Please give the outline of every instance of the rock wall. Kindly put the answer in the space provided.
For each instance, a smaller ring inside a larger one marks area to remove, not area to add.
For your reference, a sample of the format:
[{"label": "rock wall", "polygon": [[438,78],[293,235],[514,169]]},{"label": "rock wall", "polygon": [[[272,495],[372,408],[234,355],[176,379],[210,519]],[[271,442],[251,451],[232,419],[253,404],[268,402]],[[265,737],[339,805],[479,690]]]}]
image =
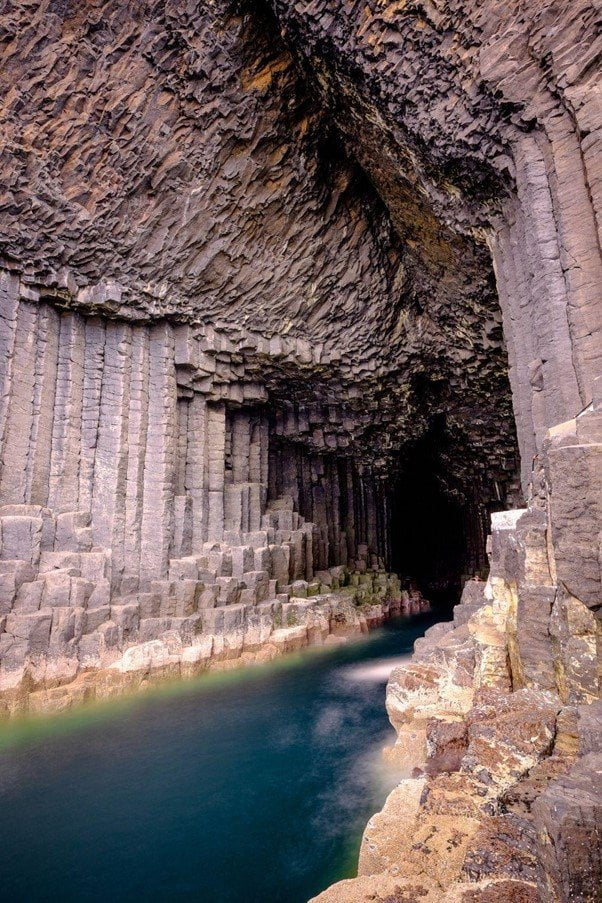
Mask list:
[{"label": "rock wall", "polygon": [[478,282],[478,259],[484,244],[491,249],[504,324],[525,493],[530,481],[532,457],[540,452],[547,429],[574,416],[592,400],[592,383],[602,370],[600,285],[602,280],[600,169],[600,135],[599,8],[591,0],[563,3],[488,0],[476,4],[462,0],[402,0],[398,2],[314,0],[302,5],[284,0],[273,1],[290,43],[353,152],[369,174],[390,211],[398,234],[406,240],[406,261],[417,296],[430,293],[448,305]]},{"label": "rock wall", "polygon": [[340,138],[335,119],[316,96],[281,33],[282,23],[267,4],[219,2],[183,8],[178,2],[62,4],[6,3],[2,9],[1,118],[6,139],[0,157],[5,192],[0,207],[1,398],[0,473],[2,600],[0,671],[13,708],[15,693],[74,681],[83,670],[104,668],[133,645],[158,641],[175,630],[185,646],[193,635],[220,636],[222,617],[238,617],[239,606],[288,603],[291,584],[333,567],[378,571],[391,565],[390,501],[396,476],[436,420],[446,438],[436,479],[458,506],[470,540],[456,571],[480,568],[486,516],[515,490],[516,450],[499,310],[487,246],[465,240],[467,276],[439,293],[421,283],[390,211]]},{"label": "rock wall", "polygon": [[[62,310],[37,298],[6,272],[1,278],[5,295],[2,434],[0,497],[4,505],[33,505],[52,509],[60,515],[78,512],[92,520],[81,541],[112,550],[113,588],[147,586],[150,580],[166,577],[169,557],[188,555],[205,542],[233,541],[238,535],[267,529],[300,530],[304,516],[266,518],[266,505],[273,507],[286,495],[292,508],[317,521],[301,544],[293,572],[298,578],[339,561],[356,560],[358,545],[369,546],[376,560],[387,555],[386,500],[374,467],[358,467],[346,453],[354,425],[335,404],[289,405],[281,410],[277,398],[271,401],[267,373],[273,357],[271,342],[248,334],[240,339],[209,329],[173,325],[164,320],[145,326]],[[287,355],[295,366],[303,354],[310,365],[316,352],[293,341],[275,351],[280,363]]]},{"label": "rock wall", "polygon": [[[281,37],[282,22],[265,3],[220,1],[183,7],[179,2],[60,4],[46,0],[33,10],[28,3],[6,3],[1,39],[4,64],[0,76],[0,115],[6,139],[0,162],[5,194],[0,210],[0,250],[4,265],[43,297],[82,311],[141,323],[167,318],[236,335],[240,332],[272,341],[272,354],[286,365],[276,388],[283,403],[325,401],[344,410],[355,458],[391,464],[441,416],[449,436],[448,492],[467,497],[477,481],[483,484],[474,503],[483,515],[512,488],[515,476],[516,446],[499,306],[486,241],[463,243],[465,277],[454,276],[453,299],[431,283],[422,288],[407,242],[400,240],[397,223],[355,156],[347,151],[333,116],[296,65],[294,50]],[[435,266],[439,281],[455,273],[447,251]],[[279,346],[298,348],[288,363]]]},{"label": "rock wall", "polygon": [[491,568],[487,583],[468,580],[452,622],[436,624],[416,644],[412,662],[393,671],[387,689],[387,709],[398,738],[386,756],[406,774],[365,829],[359,860],[358,877],[335,885],[316,898],[321,903],[354,903],[401,900],[447,901],[528,901],[532,903],[592,902],[599,899],[602,871],[599,853],[602,824],[602,706],[600,692],[602,630],[599,619],[601,587],[599,523],[602,513],[602,379],[594,385],[594,404],[577,418],[549,432],[542,449],[546,469],[542,488],[545,504],[494,514],[489,552]]},{"label": "rock wall", "polygon": [[[7,2],[1,5],[0,119],[2,123],[0,231],[0,676],[4,709],[52,706],[141,684],[153,674],[182,673],[285,649],[380,619],[403,597],[398,581],[384,570],[394,556],[392,514],[411,530],[422,497],[437,521],[451,504],[458,516],[447,523],[462,536],[457,575],[481,568],[487,522],[494,515],[487,598],[470,582],[453,627],[439,627],[389,686],[389,705],[400,736],[396,754],[424,769],[397,790],[366,836],[357,882],[330,891],[334,899],[590,900],[600,871],[593,857],[599,812],[590,777],[598,765],[594,713],[600,602],[600,403],[595,391],[602,368],[599,10],[593,0],[389,0],[157,2]],[[414,473],[430,481],[428,494],[411,485]]]},{"label": "rock wall", "polygon": [[[222,653],[226,635],[231,657],[264,642],[291,617],[299,627],[299,600],[316,596],[310,607],[333,604],[332,591],[348,586],[339,603],[378,606],[371,619],[383,617],[382,603],[401,603],[399,583],[383,574],[388,542],[382,484],[370,466],[357,466],[352,458],[336,456],[349,444],[348,427],[335,408],[317,404],[280,410],[276,401],[270,405],[265,376],[272,356],[270,342],[247,335],[237,341],[223,333],[161,321],[144,325],[61,309],[39,298],[13,274],[1,276],[4,295],[0,492],[1,555],[0,678],[8,709],[27,704],[27,693],[71,682],[85,671],[120,667],[126,650],[146,668],[142,647],[171,635],[181,648],[195,646],[203,635],[203,659]],[[310,348],[278,344],[277,357],[313,356]],[[349,567],[362,574],[362,586],[349,576]],[[221,637],[214,650],[206,640]]]},{"label": "rock wall", "polygon": [[469,583],[454,624],[437,628],[417,648],[413,665],[392,675],[387,704],[399,737],[394,756],[417,771],[397,788],[366,830],[357,879],[337,885],[319,898],[325,900],[475,900],[592,901],[598,898],[602,872],[596,852],[600,847],[599,738],[601,502],[599,381],[602,370],[600,139],[601,134],[599,9],[595,3],[404,0],[389,3],[317,0],[304,4],[273,0],[286,39],[316,95],[330,111],[350,154],[360,161],[385,203],[402,242],[414,301],[431,317],[440,306],[450,311],[479,284],[480,256],[487,247],[492,256],[508,354],[508,365],[521,462],[521,483],[529,508],[492,516],[491,566],[485,599],[479,599],[483,585]]}]

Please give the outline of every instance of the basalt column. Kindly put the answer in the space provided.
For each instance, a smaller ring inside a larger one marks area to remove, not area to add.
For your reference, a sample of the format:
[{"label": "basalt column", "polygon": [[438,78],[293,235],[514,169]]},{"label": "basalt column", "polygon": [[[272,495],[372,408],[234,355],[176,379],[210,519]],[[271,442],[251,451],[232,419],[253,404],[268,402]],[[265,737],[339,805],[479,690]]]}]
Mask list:
[{"label": "basalt column", "polygon": [[176,674],[327,638],[341,620],[359,630],[379,621],[403,595],[398,580],[380,568],[397,560],[407,580],[446,590],[486,568],[485,535],[491,528],[488,581],[469,583],[453,625],[437,628],[422,647],[423,660],[392,680],[389,705],[411,778],[395,791],[381,847],[370,838],[356,884],[333,890],[335,900],[577,900],[590,903],[598,889],[599,798],[593,776],[601,770],[592,703],[599,694],[602,403],[600,10],[595,0],[242,0],[68,3],[11,1],[3,6],[0,34],[0,185],[0,697],[5,710],[63,704],[65,686],[80,698],[158,673]]},{"label": "basalt column", "polygon": [[[383,571],[386,547],[379,482],[369,468],[331,450],[288,443],[283,437],[281,409],[256,369],[270,363],[269,344],[243,336],[244,355],[222,333],[162,321],[150,324],[62,309],[6,275],[2,340],[7,355],[2,388],[6,404],[0,450],[0,662],[1,688],[10,710],[27,702],[27,686],[45,694],[97,669],[145,671],[191,649],[197,657],[228,656],[266,642],[274,631],[316,620],[317,637],[329,629],[327,618],[313,613],[316,605],[345,605],[357,621],[354,584],[342,598],[331,595],[346,583],[352,570],[363,574],[361,605],[392,601],[390,581]],[[311,416],[320,437],[325,431],[324,410],[318,405]]]},{"label": "basalt column", "polygon": [[318,455],[299,443],[275,440],[270,444],[270,497],[290,496],[299,512],[308,520],[315,522],[318,530],[314,548],[314,565],[321,569],[345,561],[362,561],[370,567],[380,567],[389,557],[388,483],[385,476],[375,474],[370,466],[359,464],[350,456]]}]

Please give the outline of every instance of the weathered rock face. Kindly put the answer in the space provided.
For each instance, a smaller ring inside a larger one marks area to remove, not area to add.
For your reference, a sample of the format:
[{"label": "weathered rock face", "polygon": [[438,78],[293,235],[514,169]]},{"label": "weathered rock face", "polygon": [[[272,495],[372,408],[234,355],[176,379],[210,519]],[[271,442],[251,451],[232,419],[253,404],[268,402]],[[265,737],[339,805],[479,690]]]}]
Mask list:
[{"label": "weathered rock face", "polygon": [[[210,659],[234,658],[256,649],[282,627],[300,627],[307,640],[319,641],[336,627],[337,609],[349,627],[381,618],[402,599],[399,583],[383,571],[388,545],[383,483],[370,466],[359,467],[352,457],[325,456],[312,446],[315,428],[304,411],[287,415],[266,406],[271,341],[262,337],[236,336],[162,321],[151,326],[58,310],[54,304],[22,295],[29,291],[15,275],[3,275],[5,356],[4,459],[0,479],[0,688],[9,711],[32,703],[31,691],[45,691],[73,681],[90,669],[121,669],[125,657],[147,671],[148,643],[159,641],[170,648],[154,649],[153,661],[195,653],[200,667]],[[316,405],[314,418],[330,418],[334,449],[345,440],[345,425],[330,407]],[[289,346],[290,357],[311,354],[309,344]],[[286,444],[291,433],[302,438],[297,447]],[[361,612],[348,615],[353,602]]]},{"label": "weathered rock face", "polygon": [[588,516],[599,525],[602,514],[602,446],[599,435],[600,401],[595,399],[592,408],[549,434],[541,453],[545,464],[544,505],[493,514],[488,582],[468,581],[452,622],[435,625],[416,645],[412,662],[393,672],[387,690],[387,707],[398,738],[387,757],[412,771],[389,796],[382,812],[371,818],[363,837],[358,878],[335,885],[317,898],[324,903],[406,900],[447,901],[491,900],[552,902],[598,900],[602,878],[600,857],[602,748],[600,687],[602,626],[599,619],[600,601],[599,532],[587,531]]},{"label": "weathered rock face", "polygon": [[[354,569],[391,567],[390,489],[406,464],[430,442],[438,494],[451,500],[466,536],[455,571],[482,567],[488,510],[502,504],[515,475],[515,441],[492,266],[483,236],[447,236],[430,213],[422,251],[399,226],[397,206],[369,182],[359,152],[344,146],[337,122],[293,57],[301,49],[279,34],[286,17],[264,5],[223,2],[208,5],[99,3],[91,6],[7,4],[3,10],[2,122],[6,139],[0,163],[6,190],[0,214],[2,332],[0,435],[3,587],[0,668],[6,688],[55,685],[111,663],[130,648],[176,631],[185,647],[197,635],[221,636],[236,605],[253,620],[256,605],[267,605],[273,621],[295,582],[340,565]],[[401,492],[399,507],[411,514],[412,500]],[[411,577],[411,553],[399,566]]]},{"label": "weathered rock face", "polygon": [[[280,23],[264,4],[220,2],[207,5],[101,3],[83,8],[40,6],[33,18],[28,4],[10,4],[5,21],[5,102],[2,112],[7,140],[3,172],[9,189],[0,224],[6,254],[36,291],[69,306],[137,321],[165,315],[238,333],[255,348],[259,336],[275,339],[270,353],[277,363],[270,393],[291,416],[318,400],[339,408],[346,435],[340,446],[367,460],[389,461],[425,433],[436,414],[444,414],[453,463],[440,469],[453,492],[470,502],[483,524],[488,503],[500,501],[514,477],[515,454],[499,306],[495,294],[491,262],[484,240],[462,244],[462,276],[444,249],[436,265],[436,278],[455,281],[453,303],[430,282],[423,291],[394,219],[353,155],[347,154],[332,116],[295,66],[291,51],[279,35]],[[320,451],[337,448],[328,426],[335,416],[310,410],[301,415],[317,428],[313,437]]]},{"label": "weathered rock face", "polygon": [[467,3],[461,0],[341,3],[319,0],[303,5],[274,0],[285,28],[340,128],[386,202],[398,233],[404,237],[417,292],[436,297],[450,315],[454,299],[467,294],[467,285],[478,285],[478,259],[486,240],[493,255],[507,343],[516,422],[523,465],[523,486],[529,483],[531,457],[540,449],[546,429],[573,416],[592,399],[592,380],[601,373],[602,359],[599,289],[602,273],[600,255],[600,137],[598,8],[595,3],[499,2]]},{"label": "weathered rock face", "polygon": [[[390,812],[382,817],[392,832],[385,851],[362,854],[364,875],[348,892],[396,898],[471,899],[538,899],[537,893],[588,899],[588,869],[578,864],[574,800],[591,760],[559,746],[567,709],[595,699],[600,591],[600,404],[594,389],[602,369],[599,12],[593,2],[414,0],[117,3],[46,3],[5,2],[2,9],[0,250],[0,674],[9,710],[72,685],[86,696],[93,671],[111,693],[123,674],[194,670],[200,661],[255,653],[277,633],[281,647],[384,616],[401,587],[383,568],[395,560],[406,577],[415,577],[421,544],[434,556],[446,531],[460,536],[456,575],[484,567],[489,515],[517,501],[516,436],[528,511],[495,514],[487,606],[473,594],[425,659],[390,684],[389,709],[401,736],[395,755],[410,763],[428,746],[427,774],[395,795],[395,811],[421,822],[410,853],[413,887],[391,872],[400,826]],[[513,836],[534,838],[519,864],[513,864]],[[578,829],[592,837],[597,802]],[[512,813],[502,795],[523,782]],[[435,849],[444,871],[431,873]]]}]

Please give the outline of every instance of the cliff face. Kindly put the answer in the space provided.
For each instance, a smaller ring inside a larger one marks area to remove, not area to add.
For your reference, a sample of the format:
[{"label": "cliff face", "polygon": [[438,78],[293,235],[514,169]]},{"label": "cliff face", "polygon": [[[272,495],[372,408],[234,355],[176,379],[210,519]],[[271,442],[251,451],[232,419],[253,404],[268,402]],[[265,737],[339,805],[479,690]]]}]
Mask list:
[{"label": "cliff face", "polygon": [[274,2],[292,43],[296,46],[342,133],[386,202],[398,233],[406,240],[418,288],[449,305],[458,281],[477,282],[475,262],[485,241],[493,254],[499,299],[503,311],[516,422],[523,466],[523,487],[529,483],[531,458],[540,448],[546,428],[570,418],[592,399],[592,381],[600,372],[602,351],[600,341],[600,129],[599,11],[594,3],[495,2],[441,2],[341,3],[318,1],[305,4]]},{"label": "cliff face", "polygon": [[527,901],[537,903],[598,900],[602,873],[600,859],[602,744],[602,705],[600,701],[599,540],[602,494],[601,397],[597,396],[591,409],[551,432],[541,452],[545,462],[544,505],[493,514],[489,551],[491,567],[488,582],[468,580],[452,622],[436,624],[416,643],[412,662],[393,671],[387,689],[387,709],[398,738],[386,756],[407,773],[365,829],[359,860],[358,878],[338,883],[316,898],[321,903],[359,903],[363,901]]},{"label": "cliff face", "polygon": [[[599,13],[593,3],[336,0],[187,3],[50,2],[1,4],[1,150],[0,273],[0,684],[7,709],[62,700],[65,686],[95,687],[93,675],[143,674],[162,667],[185,671],[256,651],[275,637],[276,646],[327,635],[339,614],[356,626],[382,615],[401,590],[384,569],[396,565],[405,579],[426,581],[441,535],[458,536],[455,569],[444,568],[430,587],[449,589],[462,575],[486,568],[485,539],[491,514],[527,500],[529,513],[503,527],[510,551],[493,550],[487,616],[493,619],[492,685],[509,697],[518,686],[541,696],[552,726],[564,706],[591,701],[596,616],[600,605],[600,414],[593,397],[602,366]],[[544,574],[518,577],[519,549],[534,542]],[[468,695],[480,690],[487,655],[465,680]],[[456,714],[460,725],[472,704],[472,695]]]},{"label": "cliff face", "polygon": [[3,201],[0,217],[2,240],[2,379],[0,499],[3,537],[0,671],[5,690],[26,705],[32,690],[51,690],[94,669],[116,668],[128,650],[158,641],[171,634],[178,649],[201,643],[209,655],[236,654],[255,644],[256,605],[262,606],[263,642],[284,618],[280,607],[306,591],[298,581],[329,585],[314,574],[339,566],[362,570],[398,564],[412,578],[412,552],[398,560],[391,542],[390,511],[396,479],[404,520],[411,521],[412,488],[403,473],[427,451],[433,497],[451,508],[464,536],[453,576],[483,567],[488,514],[515,488],[515,444],[499,309],[484,235],[458,234],[441,225],[424,202],[422,246],[400,231],[393,203],[377,191],[308,75],[300,69],[273,10],[257,4],[108,4],[8,4],[3,8]]},{"label": "cliff face", "polygon": [[[350,418],[351,440],[358,438],[355,454],[374,459],[421,435],[437,413],[444,413],[457,450],[455,466],[464,489],[479,471],[484,502],[502,495],[514,465],[514,441],[498,305],[485,240],[460,242],[455,259],[442,235],[432,253],[434,279],[452,281],[453,304],[431,284],[419,291],[409,245],[401,240],[391,213],[355,158],[347,153],[333,117],[298,70],[271,11],[260,4],[232,4],[224,1],[207,5],[103,3],[84,8],[43,4],[32,19],[28,4],[9,4],[5,28],[4,176],[8,189],[1,224],[6,254],[43,295],[79,309],[138,322],[163,316],[242,335],[252,351],[257,338],[247,332],[274,339],[269,357],[293,361],[271,386],[284,403],[323,400],[344,407]],[[460,474],[466,454],[476,461],[473,473]],[[429,213],[433,239],[441,228]]]}]

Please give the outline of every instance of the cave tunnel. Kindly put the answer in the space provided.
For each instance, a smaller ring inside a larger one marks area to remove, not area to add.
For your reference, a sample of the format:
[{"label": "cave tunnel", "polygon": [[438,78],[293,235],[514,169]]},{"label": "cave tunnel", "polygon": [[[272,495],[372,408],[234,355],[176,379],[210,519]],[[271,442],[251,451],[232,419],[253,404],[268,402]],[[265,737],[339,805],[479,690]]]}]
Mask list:
[{"label": "cave tunnel", "polygon": [[486,571],[486,527],[485,510],[475,495],[454,484],[446,469],[445,456],[448,439],[445,433],[445,419],[441,416],[436,418],[427,432],[408,449],[391,482],[389,505],[390,527],[390,566],[408,585],[417,587],[432,603],[446,606],[457,602],[465,579],[476,575],[483,577]]},{"label": "cave tunnel", "polygon": [[[224,119],[237,124],[235,146],[229,128],[199,137],[184,117],[181,138],[172,138],[172,112],[158,108],[162,136],[153,149],[157,160],[186,157],[159,191],[144,189],[141,201],[150,214],[140,239],[125,221],[122,231],[132,238],[124,258],[90,254],[84,295],[61,313],[65,289],[40,281],[38,308],[24,287],[18,329],[36,334],[38,365],[23,376],[48,406],[22,420],[10,409],[10,437],[34,436],[23,476],[0,475],[0,497],[9,503],[39,504],[62,511],[81,510],[90,517],[95,545],[115,550],[116,571],[110,588],[136,591],[168,577],[171,561],[205,551],[205,544],[222,543],[215,579],[228,578],[228,546],[246,549],[249,535],[265,531],[265,547],[297,542],[284,573],[266,559],[253,563],[283,587],[328,567],[390,568],[433,599],[457,595],[463,576],[485,570],[486,514],[497,504],[504,507],[517,456],[506,358],[491,253],[482,228],[505,188],[487,158],[458,161],[455,149],[448,147],[445,166],[432,168],[427,153],[402,132],[395,137],[365,111],[362,93],[348,97],[335,79],[318,79],[312,65],[284,38],[281,21],[269,3],[239,3],[239,17],[225,1],[205,22],[210,76],[203,71],[196,104],[209,117],[218,93]],[[114,437],[107,426],[112,372],[118,372],[123,436]],[[135,180],[123,185],[124,196],[138,196]],[[182,23],[182,47],[197,33]],[[63,252],[52,244],[42,254],[49,261]],[[65,402],[59,390],[65,381],[73,398]],[[65,438],[59,424],[74,410]],[[106,272],[123,288],[104,285]],[[441,187],[445,187],[445,210],[439,209]],[[98,219],[108,224],[109,208]]]},{"label": "cave tunnel", "polygon": [[[134,164],[119,162],[114,191],[86,199],[95,212],[92,231],[87,207],[74,201],[73,185],[59,210],[49,209],[43,231],[31,209],[5,249],[11,266],[1,274],[6,314],[5,429],[0,438],[0,461],[24,461],[0,471],[0,500],[30,518],[37,505],[50,525],[43,552],[93,555],[99,586],[93,602],[124,619],[117,637],[122,647],[140,635],[154,639],[160,617],[192,618],[200,633],[221,636],[239,618],[275,611],[340,580],[325,572],[343,569],[346,580],[391,580],[392,570],[434,602],[454,601],[464,576],[486,572],[487,515],[510,505],[516,482],[517,443],[500,306],[492,257],[500,206],[514,196],[506,168],[491,166],[490,151],[462,153],[455,140],[437,147],[410,122],[382,117],[368,80],[350,94],[329,60],[304,53],[294,26],[266,4],[220,0],[198,20],[168,24],[179,36],[173,47],[141,51],[151,30],[131,50],[153,128],[150,136],[135,119]],[[76,178],[97,190],[107,178],[87,156]],[[527,415],[521,419],[523,468],[531,466],[533,446]],[[155,98],[157,81],[166,81],[164,63],[179,73],[175,92]],[[88,138],[84,122],[70,133],[68,150],[78,157]],[[39,560],[9,525],[15,534],[8,558]],[[105,622],[99,622],[91,662],[102,663]],[[541,407],[536,348],[534,378],[525,396]],[[103,69],[108,88],[120,89],[122,78],[111,64]],[[200,63],[191,96],[187,52]],[[203,584],[202,600],[187,597],[192,583]],[[143,629],[128,624],[131,603]],[[46,110],[42,96],[23,110]],[[55,546],[48,537],[61,518]],[[524,366],[515,379],[532,379]]]},{"label": "cave tunnel", "polygon": [[358,570],[386,568],[398,574],[403,587],[418,592],[443,611],[458,600],[464,581],[470,577],[486,578],[488,565],[486,542],[490,513],[506,507],[512,469],[493,480],[485,474],[476,449],[470,446],[470,435],[454,435],[443,412],[430,417],[420,437],[404,444],[384,461],[363,460],[356,454],[313,452],[300,439],[316,420],[326,429],[325,417],[330,416],[329,429],[334,429],[336,414],[332,406],[325,411],[289,401],[286,412],[274,408],[268,413],[269,457],[268,506],[280,507],[286,498],[291,509],[313,525],[312,568],[316,571],[343,564]]},{"label": "cave tunnel", "polygon": [[[601,717],[582,713],[599,695],[602,484],[602,118],[600,114],[600,4],[590,0],[310,0],[15,2],[1,4],[0,273],[0,716],[61,710],[172,680],[262,663],[309,645],[335,646],[401,613],[418,619],[395,622],[395,655],[406,654],[427,623],[450,620],[450,606],[465,596],[453,626],[437,626],[404,676],[391,678],[391,720],[399,735],[387,763],[405,774],[361,842],[358,894],[345,884],[327,900],[593,900],[600,880],[588,895],[582,874],[598,839],[602,800],[584,792],[602,757],[591,742]],[[329,878],[346,876],[352,824],[349,794],[372,798],[367,769],[381,731],[358,734],[365,698],[382,700],[383,686],[347,680],[351,651],[332,649],[346,680],[324,680],[312,698],[296,695],[306,682],[296,664],[254,681],[219,718],[190,693],[183,714],[172,691],[158,693],[170,711],[154,787],[139,795],[140,770],[102,741],[102,770],[90,773],[90,743],[82,736],[82,788],[106,787],[107,751],[119,766],[120,802],[145,797],[128,849],[118,809],[115,864],[153,899],[235,899],[228,869],[246,884],[236,899],[305,901],[316,896],[288,892],[312,858],[288,844],[297,836],[321,841]],[[210,777],[192,709],[205,721],[228,722],[243,765]],[[81,837],[63,845],[45,804],[48,859],[65,899],[66,847],[83,867],[108,849],[103,836],[81,857]],[[7,829],[30,880],[32,840],[15,814],[13,782],[8,781]],[[214,803],[228,784],[234,811],[224,810],[224,864],[207,858],[206,836],[216,834]],[[24,806],[48,798],[47,755],[26,755],[42,783],[24,787]],[[259,875],[289,871],[276,894],[248,891],[246,863]],[[155,789],[189,810],[195,825],[184,839],[181,811],[156,819]],[[161,872],[142,885],[134,874],[143,839]],[[116,713],[130,727],[145,710],[154,744],[158,709],[150,702]],[[57,799],[74,786],[70,752],[53,771]],[[311,817],[306,801],[337,799],[335,815]],[[247,702],[258,752],[239,742]],[[300,781],[326,762],[325,783],[308,791]],[[261,686],[279,683],[275,706],[256,703]],[[184,768],[174,767],[171,739],[186,737]],[[79,809],[88,837],[87,815],[110,811],[92,801]],[[166,842],[148,835],[145,820],[166,825]],[[248,815],[267,812],[265,842]],[[38,869],[42,901],[51,897],[46,868]],[[221,898],[198,884],[213,870]],[[174,793],[170,780],[195,774],[194,783]],[[488,576],[487,534],[491,533],[489,588],[466,578]],[[334,852],[336,823],[342,825],[340,866]],[[266,780],[253,789],[247,762]],[[190,886],[182,883],[181,867],[193,866]],[[286,819],[274,832],[277,800]],[[210,801],[207,829],[197,813]],[[12,898],[34,901],[28,886]]]}]

